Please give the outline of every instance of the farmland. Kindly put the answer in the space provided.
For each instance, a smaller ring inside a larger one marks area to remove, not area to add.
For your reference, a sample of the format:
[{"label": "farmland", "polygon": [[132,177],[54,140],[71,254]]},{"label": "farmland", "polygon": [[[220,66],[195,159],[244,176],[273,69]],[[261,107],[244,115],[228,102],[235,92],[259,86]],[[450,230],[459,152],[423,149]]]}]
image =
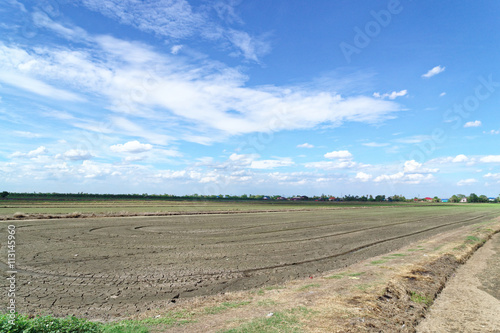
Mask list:
[{"label": "farmland", "polygon": [[[0,234],[5,235],[7,224],[14,224],[17,230],[18,310],[22,313],[51,313],[58,316],[70,314],[106,320],[125,316],[174,302],[178,299],[279,284],[287,280],[310,276],[349,265],[361,260],[385,253],[417,240],[466,225],[489,220],[500,215],[500,209],[497,205],[401,206],[319,206],[317,210],[311,207],[295,206],[296,212],[282,206],[282,211],[245,213],[236,211],[250,209],[235,204],[231,214],[215,214],[216,209],[229,210],[227,206],[213,208],[212,214],[142,217],[116,217],[102,218],[7,221],[0,224]],[[0,254],[1,271],[5,274],[6,248],[2,247]],[[7,279],[2,278],[2,288]]]}]

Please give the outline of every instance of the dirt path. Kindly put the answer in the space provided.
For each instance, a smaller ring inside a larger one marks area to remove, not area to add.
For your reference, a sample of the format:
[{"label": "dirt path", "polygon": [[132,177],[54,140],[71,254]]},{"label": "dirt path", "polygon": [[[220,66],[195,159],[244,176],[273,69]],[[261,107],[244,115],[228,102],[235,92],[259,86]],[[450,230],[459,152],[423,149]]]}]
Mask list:
[{"label": "dirt path", "polygon": [[436,332],[500,332],[500,234],[497,234],[474,254],[467,263],[458,269],[455,275],[447,284],[445,288],[433,304],[427,317],[417,328],[417,332],[421,333]]}]

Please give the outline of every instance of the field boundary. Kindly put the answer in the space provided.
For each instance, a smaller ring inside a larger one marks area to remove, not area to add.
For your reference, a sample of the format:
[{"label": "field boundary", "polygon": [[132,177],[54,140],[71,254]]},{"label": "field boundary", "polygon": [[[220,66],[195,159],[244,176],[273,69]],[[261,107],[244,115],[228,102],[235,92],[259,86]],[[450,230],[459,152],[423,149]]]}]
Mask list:
[{"label": "field boundary", "polygon": [[[309,208],[285,209],[255,210],[245,210],[237,211],[231,210],[197,211],[199,212],[191,211],[154,212],[121,212],[99,213],[85,213],[77,212],[57,214],[31,213],[16,213],[12,215],[6,215],[0,216],[0,221],[27,220],[54,219],[59,219],[78,218],[82,219],[91,218],[98,218],[133,217],[151,217],[174,216],[212,215],[245,214],[270,213],[302,212],[315,211],[328,211],[341,210],[364,209],[370,209],[373,207],[367,206],[361,206],[357,207],[331,207],[325,208],[321,207]],[[378,206],[375,208],[392,208],[398,206]]]},{"label": "field boundary", "polygon": [[[134,319],[143,320],[147,318],[167,318],[181,314],[185,315],[191,322],[183,324],[179,323],[160,331],[169,332],[243,332],[250,327],[267,323],[272,326],[272,316],[295,313],[294,321],[290,323],[289,331],[304,332],[379,332],[384,331],[413,332],[457,268],[463,264],[494,235],[500,232],[500,217],[492,221],[466,226],[413,243],[392,253],[388,253],[365,260],[345,268],[309,278],[289,281],[283,285],[265,287],[255,290],[229,293],[183,300],[179,303],[138,314]],[[202,309],[224,307],[223,304],[245,304],[233,309],[228,309],[216,316],[207,316]]]},{"label": "field boundary", "polygon": [[422,262],[407,270],[400,273],[389,282],[382,295],[368,301],[368,310],[367,319],[362,321],[363,331],[372,332],[377,332],[381,330],[407,332],[415,332],[416,327],[431,307],[433,302],[445,287],[448,280],[460,266],[466,263],[474,253],[496,234],[500,233],[500,229],[488,234],[486,238],[470,246],[466,246],[464,251],[457,255],[446,254],[428,262]]}]

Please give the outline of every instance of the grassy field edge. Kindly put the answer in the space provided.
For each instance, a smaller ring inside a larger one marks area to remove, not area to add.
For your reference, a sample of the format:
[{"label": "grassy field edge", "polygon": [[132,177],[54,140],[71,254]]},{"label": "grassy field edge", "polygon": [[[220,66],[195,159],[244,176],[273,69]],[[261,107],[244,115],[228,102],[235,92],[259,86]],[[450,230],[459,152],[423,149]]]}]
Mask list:
[{"label": "grassy field edge", "polygon": [[0,331],[5,332],[50,332],[142,332],[221,332],[230,333],[253,332],[352,332],[391,331],[412,332],[455,270],[496,233],[500,232],[500,218],[490,221],[467,226],[410,244],[404,248],[359,262],[343,269],[304,279],[290,281],[283,285],[262,287],[258,289],[183,300],[178,303],[144,312],[129,319],[111,323],[98,323],[72,317],[65,318],[16,316],[16,325],[8,325],[8,315],[0,315]]}]

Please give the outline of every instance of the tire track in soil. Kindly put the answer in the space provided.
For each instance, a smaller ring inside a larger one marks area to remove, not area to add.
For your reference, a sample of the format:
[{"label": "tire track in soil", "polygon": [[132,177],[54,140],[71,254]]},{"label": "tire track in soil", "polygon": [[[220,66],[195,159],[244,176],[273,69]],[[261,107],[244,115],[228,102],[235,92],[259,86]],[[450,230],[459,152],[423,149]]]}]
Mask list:
[{"label": "tire track in soil", "polygon": [[[397,247],[423,236],[465,224],[487,219],[489,214],[460,214],[461,219],[456,222],[457,214],[430,215],[425,218],[417,214],[408,217],[402,222],[399,214],[388,214],[386,221],[376,219],[366,222],[357,220],[346,222],[346,216],[356,217],[356,213],[333,217],[331,212],[309,212],[260,215],[256,221],[255,214],[239,215],[237,220],[220,216],[194,217],[186,223],[170,218],[153,218],[143,227],[170,228],[170,236],[157,232],[136,232],[137,221],[121,219],[86,219],[76,223],[73,218],[67,226],[60,220],[43,221],[39,224],[23,225],[21,221],[18,227],[26,227],[19,235],[21,257],[27,258],[19,271],[19,310],[29,313],[51,312],[56,315],[76,314],[93,318],[108,319],[145,310],[149,307],[168,304],[172,298],[197,296],[274,284],[290,279],[337,268]],[[299,230],[302,239],[279,240],[272,242],[255,242],[270,235],[258,228],[280,228],[272,233],[273,237],[296,237]],[[226,244],[217,243],[217,235],[208,235],[202,230],[214,228],[231,240]],[[239,232],[253,228],[258,232],[238,234],[233,225],[239,225]],[[186,228],[198,228],[194,234],[183,234]],[[57,230],[59,239],[55,242],[49,240]],[[327,235],[328,228],[340,230]],[[72,257],[77,247],[80,258]],[[35,258],[29,259],[29,252],[38,254]],[[339,231],[347,227],[355,227],[355,230]],[[330,225],[322,223],[322,219],[331,221]],[[381,224],[366,227],[366,223]],[[313,220],[320,221],[320,225],[314,224]],[[105,228],[114,228],[106,233]],[[5,263],[0,263],[3,272]],[[29,269],[41,265],[37,270]],[[91,232],[101,230],[102,234]],[[169,247],[158,250],[162,246]]]}]

